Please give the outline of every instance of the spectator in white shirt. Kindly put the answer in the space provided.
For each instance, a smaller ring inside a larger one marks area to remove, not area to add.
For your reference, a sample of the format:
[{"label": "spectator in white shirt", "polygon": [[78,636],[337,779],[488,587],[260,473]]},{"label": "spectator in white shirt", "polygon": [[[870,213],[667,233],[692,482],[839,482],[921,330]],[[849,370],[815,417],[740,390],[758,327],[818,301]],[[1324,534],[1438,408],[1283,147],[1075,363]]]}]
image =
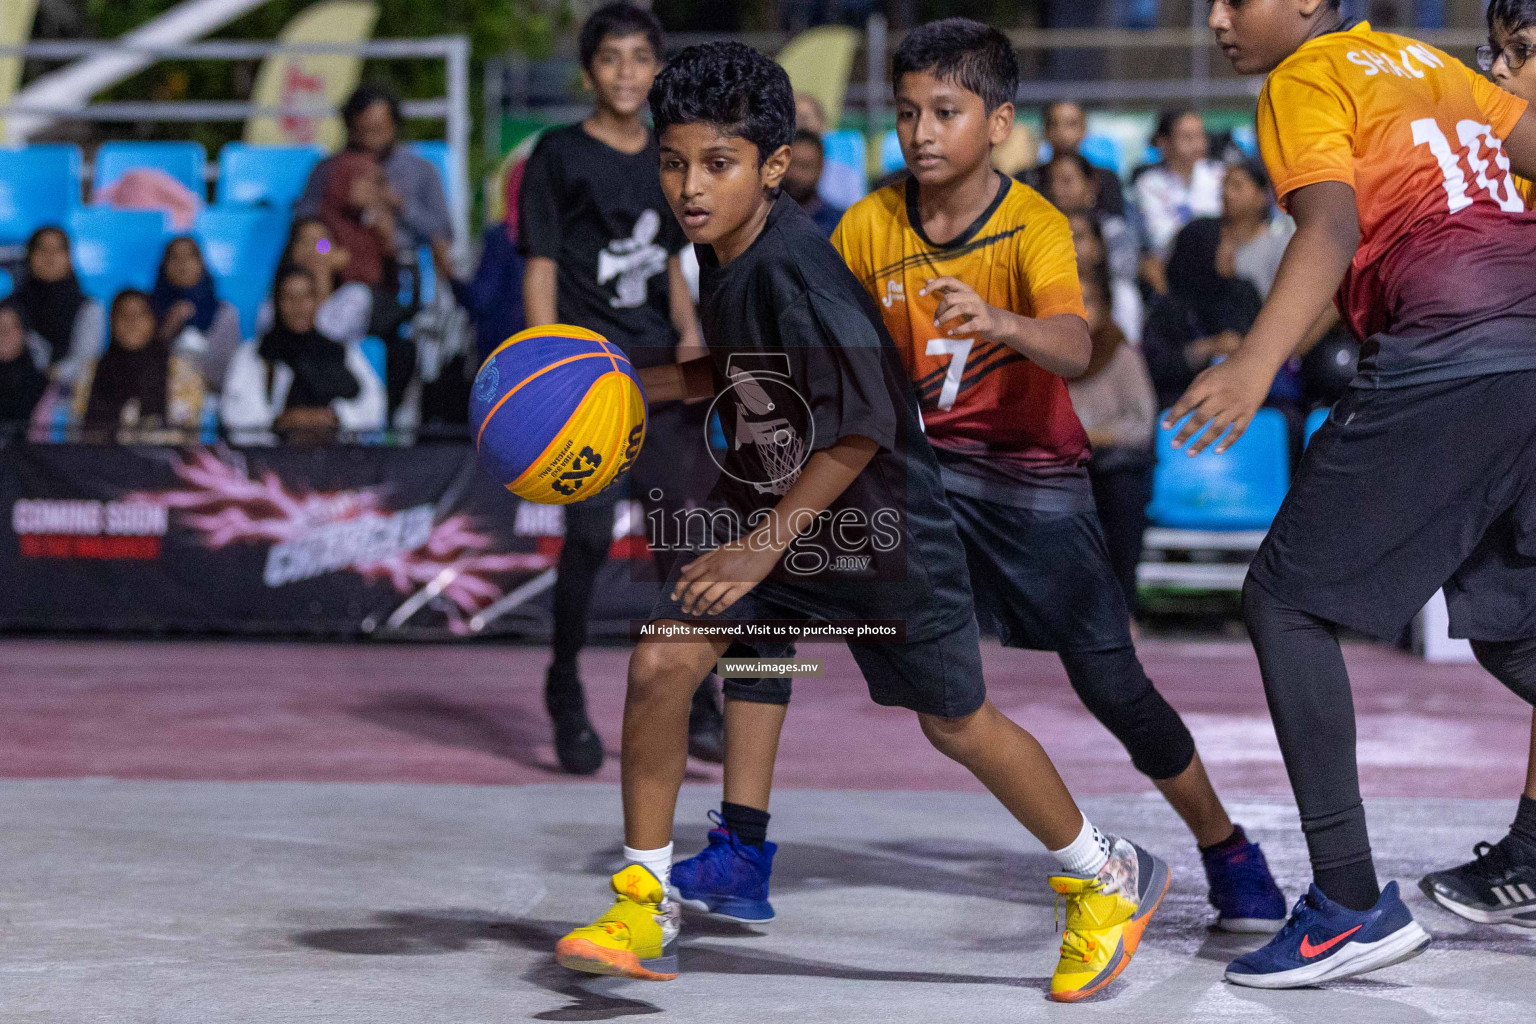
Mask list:
[{"label": "spectator in white shirt", "polygon": [[1160,272],[1168,257],[1178,231],[1195,218],[1220,216],[1222,206],[1222,191],[1225,169],[1222,163],[1208,159],[1209,141],[1200,117],[1194,111],[1185,109],[1163,113],[1152,140],[1163,160],[1138,174],[1133,187],[1148,252],[1157,261],[1158,267],[1144,267],[1144,274],[1158,292],[1166,291]]},{"label": "spectator in white shirt", "polygon": [[280,274],[275,289],[276,321],[258,343],[243,344],[231,363],[222,398],[222,420],[237,440],[250,440],[240,435],[271,430],[303,440],[321,440],[334,436],[337,430],[362,431],[383,428],[385,403],[383,384],[357,344],[344,344],[326,337],[315,327],[319,298],[313,277],[304,269],[290,266]]}]

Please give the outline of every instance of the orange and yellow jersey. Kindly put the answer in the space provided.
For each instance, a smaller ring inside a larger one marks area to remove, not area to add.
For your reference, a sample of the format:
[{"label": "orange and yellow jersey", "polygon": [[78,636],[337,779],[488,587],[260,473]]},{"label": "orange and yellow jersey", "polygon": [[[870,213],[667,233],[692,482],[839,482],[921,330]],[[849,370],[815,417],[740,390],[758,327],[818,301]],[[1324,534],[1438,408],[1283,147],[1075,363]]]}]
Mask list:
[{"label": "orange and yellow jersey", "polygon": [[918,393],[926,434],[939,451],[983,460],[1005,477],[1028,485],[1065,472],[1078,473],[1090,454],[1087,436],[1072,407],[1065,381],[1008,347],[976,338],[948,337],[952,322],[937,328],[933,322],[941,297],[919,294],[932,277],[952,276],[973,288],[988,305],[1038,319],[1064,313],[1085,317],[1070,228],[1064,216],[1030,187],[1001,176],[995,201],[964,233],[942,245],[927,239],[916,209],[917,185],[910,177],[867,196],[849,209],[832,236],[833,245],[875,300]]},{"label": "orange and yellow jersey", "polygon": [[1531,254],[1536,251],[1536,215],[1527,214],[1501,143],[1525,112],[1526,102],[1500,90],[1454,58],[1414,39],[1377,31],[1365,23],[1308,41],[1270,73],[1259,98],[1257,116],[1260,149],[1283,206],[1295,190],[1324,181],[1352,185],[1363,238],[1339,292],[1339,309],[1365,344],[1357,386],[1393,386],[1536,366],[1536,276],[1530,273]]}]

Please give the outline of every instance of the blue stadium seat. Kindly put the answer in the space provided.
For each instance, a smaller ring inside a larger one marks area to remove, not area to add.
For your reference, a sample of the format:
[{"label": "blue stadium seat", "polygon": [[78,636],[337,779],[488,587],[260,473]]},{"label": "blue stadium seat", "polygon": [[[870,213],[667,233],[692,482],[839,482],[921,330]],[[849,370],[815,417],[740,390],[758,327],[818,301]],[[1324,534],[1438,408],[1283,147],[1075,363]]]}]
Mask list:
[{"label": "blue stadium seat", "polygon": [[1312,410],[1307,417],[1304,424],[1303,443],[1304,448],[1309,444],[1312,436],[1316,431],[1326,420],[1331,410],[1331,406]]},{"label": "blue stadium seat", "polygon": [[1158,427],[1152,503],[1148,507],[1149,518],[1158,526],[1190,530],[1255,530],[1267,528],[1281,505],[1289,485],[1290,460],[1287,423],[1282,413],[1272,409],[1261,409],[1242,438],[1226,452],[1218,455],[1210,449],[1193,458],[1170,445],[1177,428]]},{"label": "blue stadium seat", "polygon": [[82,157],[80,149],[73,145],[33,145],[22,148],[0,149],[0,243],[16,243],[24,241],[38,228],[50,224],[63,226],[72,211],[81,206]]},{"label": "blue stadium seat", "polygon": [[905,159],[900,146],[899,136],[896,130],[892,129],[885,132],[881,139],[878,161],[879,171],[882,176],[896,172],[905,168]]},{"label": "blue stadium seat", "polygon": [[845,210],[868,193],[867,167],[867,141],[863,132],[849,130],[827,132],[823,137],[825,159],[823,173],[818,185],[818,192],[827,203]]},{"label": "blue stadium seat", "polygon": [[131,169],[158,169],[184,185],[200,198],[206,198],[207,192],[205,175],[206,152],[202,144],[197,142],[134,142],[119,141],[103,143],[96,151],[93,180],[93,191],[113,184]]},{"label": "blue stadium seat", "polygon": [[73,260],[83,291],[107,305],[118,291],[128,288],[148,290],[153,286],[169,231],[169,218],[161,211],[125,210],[104,207],[76,209],[69,217],[68,229],[72,242]]},{"label": "blue stadium seat", "polygon": [[239,313],[242,337],[249,338],[254,335],[257,314],[263,300],[269,296],[287,232],[287,211],[256,207],[230,207],[216,206],[203,210],[193,232],[202,247],[208,268],[214,278],[219,296],[234,305]]},{"label": "blue stadium seat", "polygon": [[219,175],[217,185],[217,201],[220,205],[291,207],[301,195],[313,168],[325,154],[320,148],[309,146],[259,146],[233,141],[221,148],[219,155]]},{"label": "blue stadium seat", "polygon": [[1079,152],[1091,165],[1108,170],[1117,175],[1122,173],[1123,156],[1121,144],[1115,139],[1109,136],[1089,134],[1084,137],[1079,147]]},{"label": "blue stadium seat", "polygon": [[1231,131],[1231,138],[1233,142],[1248,159],[1259,159],[1259,154],[1256,127],[1252,125],[1236,125]]},{"label": "blue stadium seat", "polygon": [[11,273],[5,270],[0,270],[0,301],[8,297],[14,292],[14,279]]}]

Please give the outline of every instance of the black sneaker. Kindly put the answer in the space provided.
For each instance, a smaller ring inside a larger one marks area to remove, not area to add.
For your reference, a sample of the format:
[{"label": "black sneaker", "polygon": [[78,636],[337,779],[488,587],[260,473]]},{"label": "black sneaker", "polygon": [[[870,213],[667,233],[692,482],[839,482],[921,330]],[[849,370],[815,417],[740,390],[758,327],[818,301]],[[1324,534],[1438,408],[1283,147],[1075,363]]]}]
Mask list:
[{"label": "black sneaker", "polygon": [[700,685],[694,694],[690,711],[688,752],[690,756],[709,763],[720,764],[724,762],[724,738],[723,715],[719,706],[715,681],[717,677],[711,672]]},{"label": "black sneaker", "polygon": [[1480,841],[1474,848],[1476,859],[1452,869],[1429,874],[1420,881],[1420,888],[1431,900],[1457,915],[1471,921],[1487,924],[1512,924],[1536,929],[1536,865],[1511,856],[1504,843],[1495,845]]},{"label": "black sneaker", "polygon": [[600,770],[604,759],[604,751],[601,740],[587,717],[583,688],[576,674],[551,667],[546,678],[545,696],[546,706],[553,722],[556,756],[563,771],[576,775],[591,775]]}]

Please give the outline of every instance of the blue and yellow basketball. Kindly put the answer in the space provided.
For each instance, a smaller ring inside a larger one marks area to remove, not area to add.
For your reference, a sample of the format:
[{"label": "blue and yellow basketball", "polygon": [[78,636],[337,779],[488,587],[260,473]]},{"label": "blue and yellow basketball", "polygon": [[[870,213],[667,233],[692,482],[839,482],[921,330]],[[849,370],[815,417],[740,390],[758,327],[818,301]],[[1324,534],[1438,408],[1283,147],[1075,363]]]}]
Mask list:
[{"label": "blue and yellow basketball", "polygon": [[636,371],[620,349],[595,332],[565,324],[527,329],[502,343],[480,367],[471,394],[470,415],[480,461],[491,475],[519,497],[544,504],[565,504],[583,500],[605,489],[629,466],[642,448],[646,426],[645,400]]}]

